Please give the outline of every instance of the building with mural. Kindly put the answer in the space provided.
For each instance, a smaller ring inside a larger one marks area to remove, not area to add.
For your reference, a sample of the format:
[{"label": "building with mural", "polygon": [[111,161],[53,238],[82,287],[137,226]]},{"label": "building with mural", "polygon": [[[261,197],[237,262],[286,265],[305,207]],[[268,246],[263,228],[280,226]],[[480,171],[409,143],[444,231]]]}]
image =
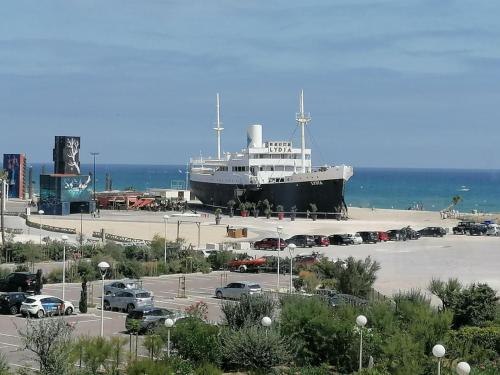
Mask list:
[{"label": "building with mural", "polygon": [[24,154],[3,154],[3,169],[7,172],[7,176],[8,198],[14,198],[25,199],[26,180],[25,182],[26,170],[26,158]]},{"label": "building with mural", "polygon": [[79,157],[80,149],[80,137],[66,136],[55,136],[55,146],[53,150],[54,174],[40,174],[40,188],[39,209],[43,210],[45,214],[58,215],[65,215],[82,212],[87,213],[93,212],[96,206],[92,200],[91,175],[80,175],[80,161]]}]

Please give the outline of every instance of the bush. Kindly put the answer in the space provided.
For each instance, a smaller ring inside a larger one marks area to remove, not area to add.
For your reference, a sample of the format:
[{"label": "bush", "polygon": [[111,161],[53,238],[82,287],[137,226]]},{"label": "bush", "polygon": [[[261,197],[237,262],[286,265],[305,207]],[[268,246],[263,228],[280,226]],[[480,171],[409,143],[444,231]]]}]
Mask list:
[{"label": "bush", "polygon": [[131,362],[128,366],[126,370],[126,375],[172,375],[177,374],[167,363],[163,362],[159,362],[148,359],[144,359]]},{"label": "bush", "polygon": [[214,365],[209,363],[205,363],[194,370],[194,375],[222,375],[222,371]]},{"label": "bush", "polygon": [[456,331],[450,331],[447,342],[447,348],[452,358],[461,358],[473,365],[494,360],[500,357],[500,326],[492,326],[490,327],[464,327]]},{"label": "bush", "polygon": [[[219,327],[207,324],[200,320],[195,318],[187,318],[177,322],[175,326],[172,330],[172,342],[173,348],[177,350],[180,356],[196,364],[200,364],[207,362],[219,365],[221,356],[220,349],[220,344],[218,339]],[[166,328],[163,328],[159,331],[162,336],[166,336]]]},{"label": "bush", "polygon": [[223,314],[226,322],[231,328],[235,329],[240,328],[246,325],[253,325],[251,324],[259,325],[261,320],[264,316],[273,317],[277,304],[270,296],[264,295],[243,295],[239,303],[228,301],[223,302],[221,308]]},{"label": "bush", "polygon": [[215,270],[227,269],[228,268],[228,264],[230,260],[234,259],[235,255],[232,251],[217,251],[210,254],[207,259],[212,269]]},{"label": "bush", "polygon": [[461,292],[459,297],[453,307],[454,312],[453,323],[454,327],[459,327],[467,325],[478,326],[485,324],[486,322],[494,320],[496,316],[498,298],[495,291],[486,284],[472,284]]},{"label": "bush", "polygon": [[221,338],[222,342],[222,349],[225,367],[230,369],[247,370],[258,370],[269,369],[275,366],[287,364],[292,360],[292,356],[289,343],[279,334],[278,329],[267,329],[261,326],[246,326],[237,330],[228,328],[224,330]]},{"label": "bush", "polygon": [[47,283],[60,283],[62,282],[62,278],[63,270],[62,268],[55,268],[48,273],[46,277]]}]

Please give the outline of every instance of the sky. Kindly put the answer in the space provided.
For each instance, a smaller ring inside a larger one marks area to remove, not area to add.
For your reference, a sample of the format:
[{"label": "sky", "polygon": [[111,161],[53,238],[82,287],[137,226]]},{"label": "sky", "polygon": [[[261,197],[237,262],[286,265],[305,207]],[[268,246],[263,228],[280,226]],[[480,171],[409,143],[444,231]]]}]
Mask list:
[{"label": "sky", "polygon": [[292,140],[297,147],[300,143],[295,118],[300,90],[304,89],[306,110],[313,118],[307,129],[307,146],[313,149],[313,165],[342,164],[365,167],[482,168],[499,169],[500,119],[500,2],[490,1],[418,0],[316,0],[312,1],[164,0],[18,0],[1,3],[0,16],[0,153],[26,153],[31,162],[51,162],[54,135],[81,135],[81,162],[91,162],[90,152],[99,152],[98,163],[186,164],[190,157],[216,155],[216,139],[214,130],[216,92],[221,94],[222,151],[236,151],[246,146],[246,127],[256,123],[263,124],[265,140]]}]

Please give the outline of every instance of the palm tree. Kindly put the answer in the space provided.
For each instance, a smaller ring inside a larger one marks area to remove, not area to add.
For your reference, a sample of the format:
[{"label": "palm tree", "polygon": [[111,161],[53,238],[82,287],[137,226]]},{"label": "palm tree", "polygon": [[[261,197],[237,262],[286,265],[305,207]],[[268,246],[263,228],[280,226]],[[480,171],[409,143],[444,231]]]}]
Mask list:
[{"label": "palm tree", "polygon": [[457,195],[452,198],[452,202],[453,206],[456,206],[457,205],[463,200],[461,196]]},{"label": "palm tree", "polygon": [[5,236],[4,217],[4,212],[3,208],[4,204],[3,187],[4,181],[6,181],[8,176],[7,171],[3,170],[0,170],[0,223],[1,231],[2,249],[6,248],[5,247]]}]

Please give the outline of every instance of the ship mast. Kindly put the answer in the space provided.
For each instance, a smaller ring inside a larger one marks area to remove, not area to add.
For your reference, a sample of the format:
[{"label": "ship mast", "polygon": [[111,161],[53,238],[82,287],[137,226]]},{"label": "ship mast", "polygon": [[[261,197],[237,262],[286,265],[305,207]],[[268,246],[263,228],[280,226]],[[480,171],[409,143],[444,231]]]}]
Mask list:
[{"label": "ship mast", "polygon": [[297,113],[296,120],[298,124],[301,128],[301,149],[302,169],[302,173],[306,173],[305,158],[305,127],[311,120],[310,114],[304,112],[304,93],[301,89],[300,101],[299,106],[300,104],[300,113]]},{"label": "ship mast", "polygon": [[217,160],[221,160],[221,145],[220,138],[221,132],[225,129],[221,127],[220,116],[220,102],[219,93],[217,93],[216,107],[217,117],[217,121],[216,123],[217,127],[213,128],[216,131],[217,135]]}]

